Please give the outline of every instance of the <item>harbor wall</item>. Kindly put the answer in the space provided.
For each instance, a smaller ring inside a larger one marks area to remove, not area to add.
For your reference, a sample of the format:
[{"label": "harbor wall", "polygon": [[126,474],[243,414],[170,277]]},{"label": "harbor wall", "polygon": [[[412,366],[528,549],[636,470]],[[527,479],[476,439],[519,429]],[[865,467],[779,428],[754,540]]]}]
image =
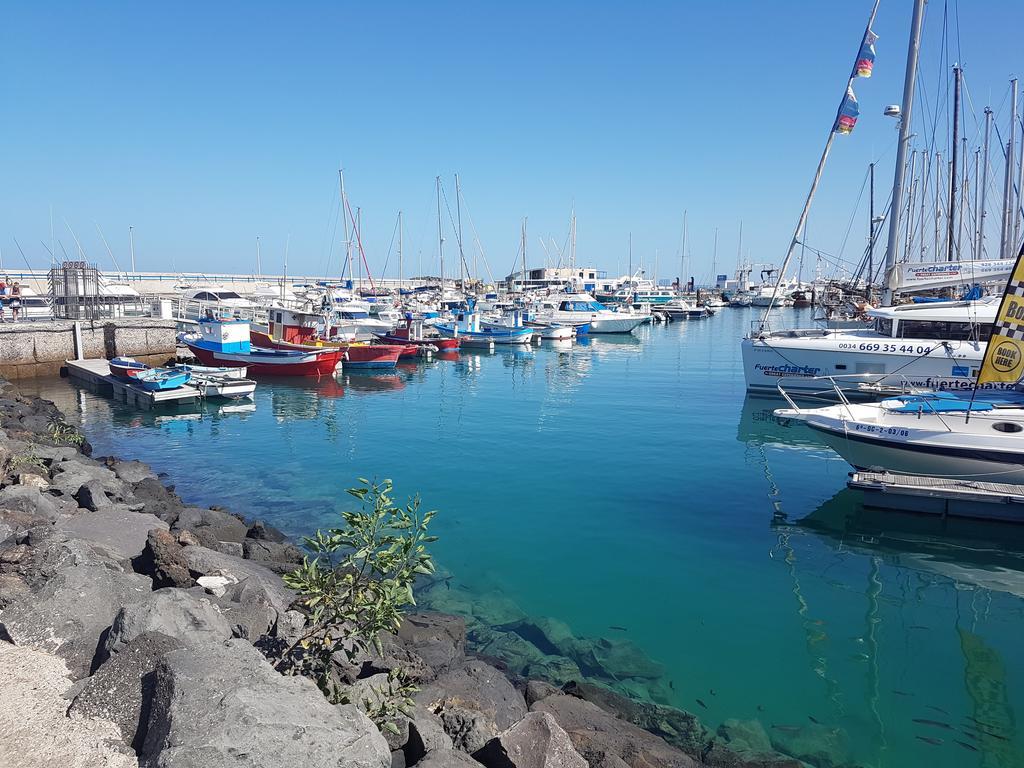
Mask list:
[{"label": "harbor wall", "polygon": [[[76,358],[74,322],[70,321],[0,323],[0,377],[13,381],[38,377],[57,375],[66,360]],[[148,363],[162,363],[175,354],[175,321],[141,318],[121,318],[113,320],[80,321],[82,349],[81,358],[111,358],[119,356],[130,356]]]}]

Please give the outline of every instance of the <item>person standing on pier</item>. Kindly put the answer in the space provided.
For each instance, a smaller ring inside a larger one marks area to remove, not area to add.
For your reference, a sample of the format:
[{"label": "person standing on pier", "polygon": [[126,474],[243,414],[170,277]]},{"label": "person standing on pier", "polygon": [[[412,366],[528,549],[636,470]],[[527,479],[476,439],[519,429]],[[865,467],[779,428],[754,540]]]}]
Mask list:
[{"label": "person standing on pier", "polygon": [[0,277],[0,323],[5,322],[4,307],[5,298],[7,291],[7,285],[8,279],[5,277]]},{"label": "person standing on pier", "polygon": [[12,322],[17,322],[20,308],[21,308],[21,288],[18,281],[13,281],[9,286],[10,299],[9,303],[12,316]]}]

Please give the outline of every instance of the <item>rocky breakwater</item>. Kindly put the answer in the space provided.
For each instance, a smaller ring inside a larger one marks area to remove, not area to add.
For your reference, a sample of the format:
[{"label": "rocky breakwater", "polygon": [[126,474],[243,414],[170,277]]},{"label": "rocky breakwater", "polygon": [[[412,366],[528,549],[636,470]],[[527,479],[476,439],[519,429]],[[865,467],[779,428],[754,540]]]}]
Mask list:
[{"label": "rocky breakwater", "polygon": [[[485,659],[467,656],[465,620],[441,613],[409,613],[397,633],[382,636],[377,651],[336,665],[336,678],[350,703],[332,705],[309,679],[279,674],[266,655],[298,638],[307,620],[279,575],[299,563],[303,553],[272,527],[220,510],[189,507],[146,466],[136,461],[91,458],[91,448],[48,401],[23,397],[0,381],[0,723],[18,719],[24,712],[3,712],[14,678],[2,669],[24,658],[10,652],[44,654],[64,666],[67,683],[60,706],[69,730],[86,722],[103,726],[89,731],[90,753],[76,756],[77,765],[138,765],[155,768],[246,766],[351,766],[355,768],[447,768],[451,766],[498,768],[689,768],[693,766],[800,766],[798,762],[744,742],[744,752],[731,750],[724,737],[706,732],[692,715],[650,705],[645,708],[606,689],[574,682],[560,688],[535,680],[511,679]],[[32,718],[0,733],[0,756],[17,754],[22,766],[66,765],[47,744],[54,723],[34,727]],[[417,685],[412,706],[380,730],[365,713],[396,669]],[[31,709],[53,710],[52,687],[28,687],[17,701],[50,695]],[[640,718],[667,734],[688,734],[675,745],[634,723]],[[95,739],[105,738],[106,757],[95,750]]]}]

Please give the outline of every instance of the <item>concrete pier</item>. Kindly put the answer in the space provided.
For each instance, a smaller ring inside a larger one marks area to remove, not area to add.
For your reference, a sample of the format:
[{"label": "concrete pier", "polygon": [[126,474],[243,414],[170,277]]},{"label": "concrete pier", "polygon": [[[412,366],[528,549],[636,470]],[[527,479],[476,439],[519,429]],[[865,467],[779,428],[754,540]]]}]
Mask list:
[{"label": "concrete pier", "polygon": [[111,358],[119,356],[130,356],[151,364],[160,364],[175,355],[175,321],[144,318],[119,318],[110,320],[80,321],[80,346],[76,345],[75,323],[71,321],[25,322],[0,324],[0,377],[13,381],[38,377],[58,375],[66,360],[81,358]]}]

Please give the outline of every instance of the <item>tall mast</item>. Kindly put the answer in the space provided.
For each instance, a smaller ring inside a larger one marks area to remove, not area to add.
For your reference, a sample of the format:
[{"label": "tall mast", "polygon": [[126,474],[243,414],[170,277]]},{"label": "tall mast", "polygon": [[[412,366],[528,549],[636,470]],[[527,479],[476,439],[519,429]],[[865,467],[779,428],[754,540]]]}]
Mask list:
[{"label": "tall mast", "polygon": [[988,134],[992,127],[992,110],[986,105],[985,112],[985,145],[981,154],[981,193],[978,199],[978,259],[984,258],[985,236],[985,216],[989,214],[985,209],[985,203],[988,199]]},{"label": "tall mast", "polygon": [[680,273],[678,281],[678,290],[681,294],[683,291],[683,283],[685,275],[685,256],[687,241],[687,211],[684,210],[681,244],[680,253]]},{"label": "tall mast", "polygon": [[570,240],[570,265],[573,270],[575,270],[576,262],[576,225],[575,206],[573,201],[571,217]]},{"label": "tall mast", "polygon": [[1016,122],[1018,87],[1018,82],[1015,77],[1011,82],[1011,119],[1009,131],[1009,136],[1006,147],[1006,167],[1004,189],[1004,202],[1001,232],[1001,244],[1000,249],[1001,259],[1013,258],[1011,241],[1013,227],[1012,223],[1016,216],[1016,207],[1014,203],[1013,175],[1014,157],[1016,137]]},{"label": "tall mast", "polygon": [[129,234],[130,246],[131,262],[132,272],[134,275],[136,271],[135,262],[135,254],[134,247],[133,230],[133,226],[129,226]]},{"label": "tall mast", "polygon": [[401,296],[401,290],[404,279],[403,243],[403,232],[402,211],[398,211],[398,222],[399,232],[398,245],[399,267],[399,296]]},{"label": "tall mast", "polygon": [[[362,252],[361,241],[361,207],[357,206],[354,227],[354,233],[361,252]],[[364,256],[358,260],[359,266],[359,272],[358,283],[360,290],[363,288],[363,284],[364,264],[365,256]]]},{"label": "tall mast", "polygon": [[[260,238],[257,234],[256,241],[256,255],[257,277],[260,277],[262,273],[261,266]],[[133,270],[134,272],[134,265]]]},{"label": "tall mast", "polygon": [[443,245],[444,240],[442,232],[441,213],[441,181],[440,176],[436,176],[436,183],[437,209],[438,238],[439,248],[440,273],[441,301],[444,302],[444,268]]},{"label": "tall mast", "polygon": [[527,272],[527,241],[526,237],[527,217],[524,217],[522,221],[521,238],[522,263],[523,267],[522,289],[525,293],[526,288]]},{"label": "tall mast", "polygon": [[[980,208],[981,204],[980,187],[980,183],[981,167],[980,162],[981,148],[975,149],[974,187],[974,195],[976,210],[976,222],[980,221]],[[981,259],[980,246],[980,225],[976,223],[974,232],[972,236],[973,258],[977,260]]]},{"label": "tall mast", "polygon": [[958,190],[957,176],[958,168],[960,95],[961,89],[961,70],[958,64],[953,66],[954,86],[953,121],[952,132],[952,151],[950,177],[947,255],[947,261],[954,261],[955,229],[957,222],[956,213]]},{"label": "tall mast", "polygon": [[461,206],[460,202],[461,194],[458,174],[455,174],[456,197],[457,209],[457,236],[460,260],[460,289],[465,290],[465,284],[464,269],[465,263],[463,245],[463,238],[461,216]]},{"label": "tall mast", "polygon": [[[894,177],[888,238],[885,257],[886,274],[895,266],[897,254],[897,243],[899,232],[899,222],[901,210],[906,159],[906,155],[911,136],[911,122],[923,17],[924,0],[915,0],[908,51],[900,118],[899,138]],[[887,287],[883,299],[884,305],[892,305],[893,291]]]},{"label": "tall mast", "polygon": [[868,257],[867,292],[867,297],[870,302],[872,289],[872,283],[874,272],[875,221],[874,208],[874,174],[875,164],[873,161],[869,166],[869,234]]},{"label": "tall mast", "polygon": [[345,263],[340,274],[343,278],[347,268],[349,273],[350,280],[352,276],[351,267],[351,242],[349,234],[348,221],[348,209],[344,183],[343,170],[339,168],[339,178],[345,245]]},{"label": "tall mast", "polygon": [[[1024,195],[1024,124],[1022,124],[1021,151],[1020,150],[1018,181],[1017,189],[1018,199],[1017,203],[1013,209],[1013,214],[1015,223],[1013,240],[1013,244],[1019,243],[1020,228],[1021,224],[1020,213],[1022,198]],[[1016,124],[1018,114],[1014,113],[1012,117]]]}]

